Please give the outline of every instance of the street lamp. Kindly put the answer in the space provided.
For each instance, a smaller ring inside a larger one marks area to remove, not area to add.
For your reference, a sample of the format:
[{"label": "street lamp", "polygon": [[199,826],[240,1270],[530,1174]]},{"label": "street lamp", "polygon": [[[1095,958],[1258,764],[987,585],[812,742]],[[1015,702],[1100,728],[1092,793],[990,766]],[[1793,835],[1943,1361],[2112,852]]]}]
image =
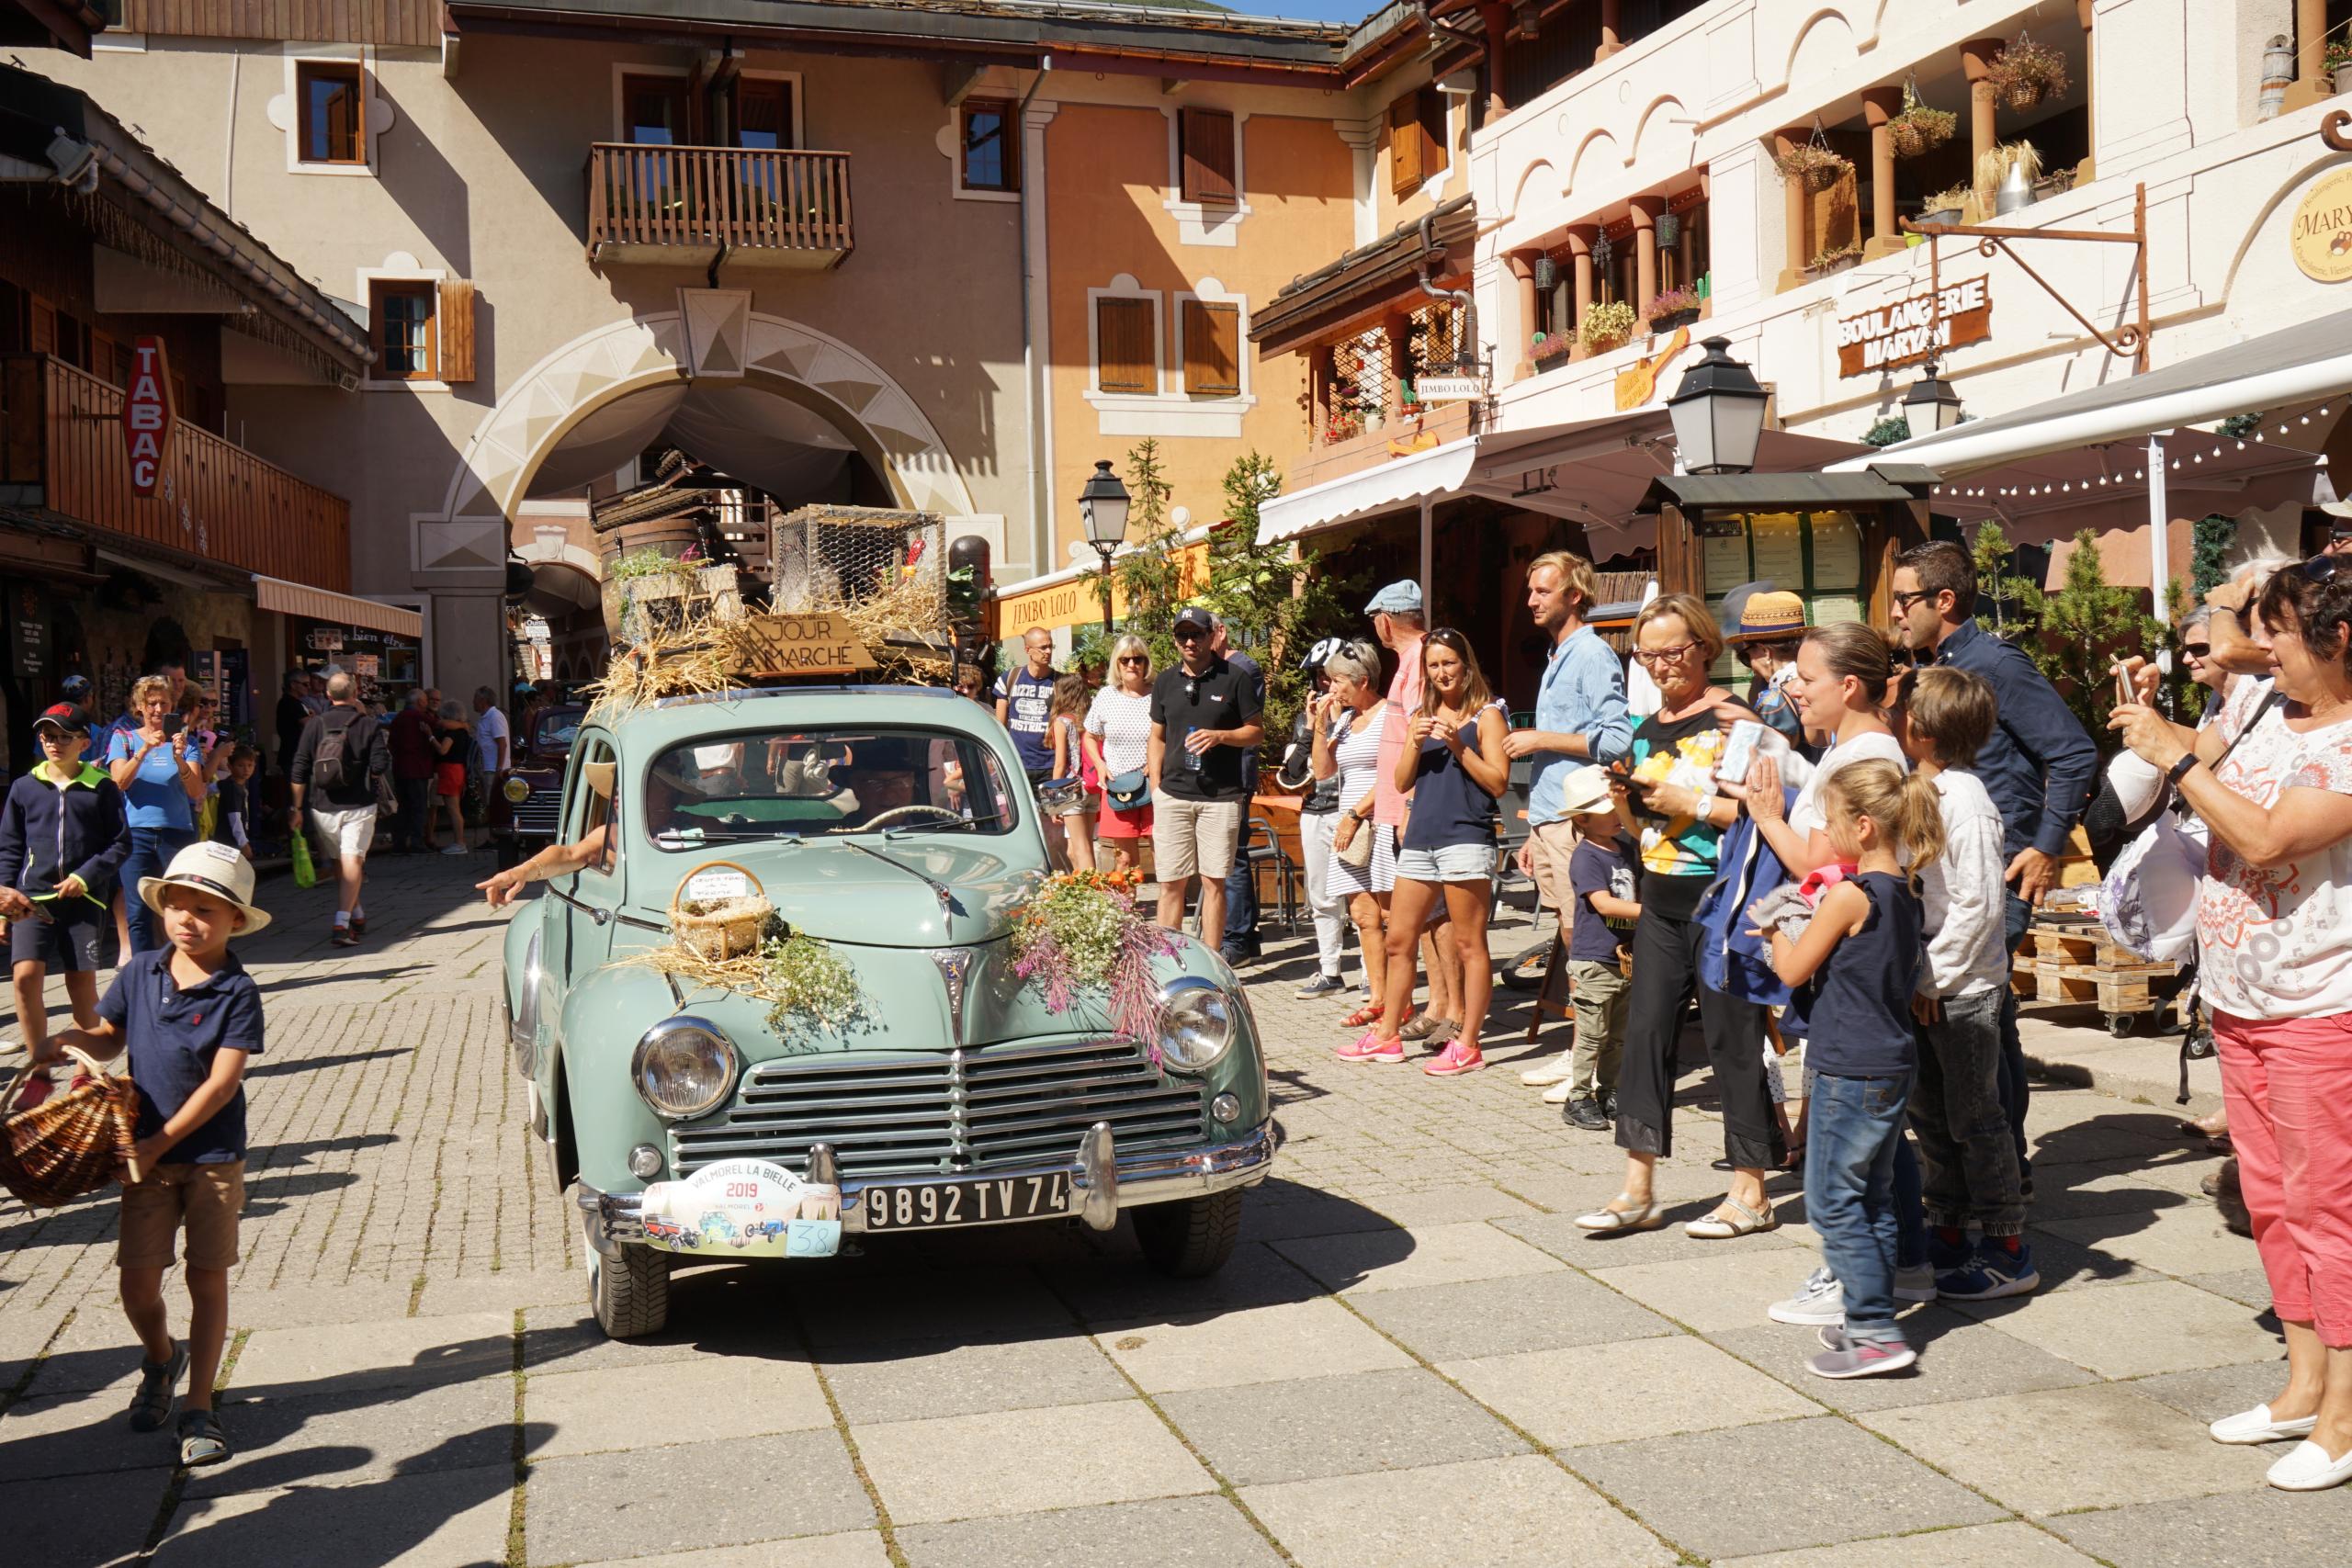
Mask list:
[{"label": "street lamp", "polygon": [[1112,592],[1110,564],[1125,536],[1131,497],[1108,460],[1097,460],[1078,501],[1087,539],[1101,558],[1102,576],[1102,630],[1107,644],[1112,633]]},{"label": "street lamp", "polygon": [[1707,357],[1686,372],[1668,406],[1686,473],[1748,472],[1754,466],[1769,396],[1747,365],[1729,357],[1729,339],[1711,336],[1702,343]]},{"label": "street lamp", "polygon": [[1940,375],[1937,362],[1930,358],[1925,365],[1920,378],[1910,388],[1903,400],[1903,411],[1914,436],[1947,430],[1955,427],[1962,420],[1962,403],[1956,390]]}]

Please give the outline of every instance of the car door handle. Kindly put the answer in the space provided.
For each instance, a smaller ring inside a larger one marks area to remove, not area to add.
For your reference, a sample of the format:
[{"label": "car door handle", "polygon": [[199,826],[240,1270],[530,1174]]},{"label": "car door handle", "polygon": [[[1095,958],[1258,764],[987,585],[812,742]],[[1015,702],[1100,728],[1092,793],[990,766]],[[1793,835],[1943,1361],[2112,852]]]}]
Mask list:
[{"label": "car door handle", "polygon": [[597,926],[602,927],[610,923],[614,917],[611,910],[603,907],[591,906],[577,898],[560,890],[550,887],[550,895],[569,907],[589,916]]}]

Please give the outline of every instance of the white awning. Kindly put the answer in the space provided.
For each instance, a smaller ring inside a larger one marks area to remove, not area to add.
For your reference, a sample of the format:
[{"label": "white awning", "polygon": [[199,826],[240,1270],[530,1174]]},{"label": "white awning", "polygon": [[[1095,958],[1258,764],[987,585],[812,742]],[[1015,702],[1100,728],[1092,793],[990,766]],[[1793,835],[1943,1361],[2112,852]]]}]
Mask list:
[{"label": "white awning", "polygon": [[1372,514],[1386,512],[1425,497],[1449,494],[1462,486],[1477,454],[1479,437],[1466,437],[1273,499],[1261,506],[1258,542],[1266,546]]},{"label": "white awning", "polygon": [[418,612],[312,586],[254,574],[256,605],[263,610],[295,615],[345,626],[368,628],[421,640],[424,618]]},{"label": "white awning", "polygon": [[1833,466],[1829,471],[1855,471],[1877,462],[1916,462],[1937,469],[1949,482],[1998,466],[2099,443],[2123,440],[2330,397],[2352,389],[2352,310],[2247,340],[2163,367],[1891,446]]}]

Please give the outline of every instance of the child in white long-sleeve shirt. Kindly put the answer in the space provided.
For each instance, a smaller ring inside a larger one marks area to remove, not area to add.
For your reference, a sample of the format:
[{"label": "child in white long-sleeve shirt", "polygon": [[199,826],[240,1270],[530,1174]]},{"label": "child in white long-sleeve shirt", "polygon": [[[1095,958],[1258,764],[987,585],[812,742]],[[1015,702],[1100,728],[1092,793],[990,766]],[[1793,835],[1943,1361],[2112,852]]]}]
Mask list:
[{"label": "child in white long-sleeve shirt", "polygon": [[2004,932],[2003,820],[1971,768],[1996,722],[1997,702],[1990,682],[1969,671],[1940,665],[1920,670],[1905,683],[1897,714],[1896,733],[1916,773],[1935,784],[1944,825],[1944,852],[1920,868],[1928,959],[1913,1010],[1924,1028],[1919,1070],[1908,1110],[1922,1167],[1923,1198],[1939,1298],[1979,1300],[2029,1293],[2040,1283],[2023,1232],[2025,1207],[2016,1146],[1999,1095],[2000,1021],[2010,969]]}]

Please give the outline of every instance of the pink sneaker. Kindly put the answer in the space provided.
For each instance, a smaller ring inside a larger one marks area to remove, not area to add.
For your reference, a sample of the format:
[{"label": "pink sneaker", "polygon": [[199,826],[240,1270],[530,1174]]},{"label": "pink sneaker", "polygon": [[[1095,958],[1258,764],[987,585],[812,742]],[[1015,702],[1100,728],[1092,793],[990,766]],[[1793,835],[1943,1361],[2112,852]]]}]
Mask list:
[{"label": "pink sneaker", "polygon": [[1482,1069],[1487,1063],[1476,1047],[1467,1045],[1458,1038],[1448,1043],[1437,1057],[1424,1066],[1425,1074],[1434,1077],[1459,1076]]},{"label": "pink sneaker", "polygon": [[1381,1041],[1375,1028],[1370,1029],[1350,1044],[1338,1048],[1334,1054],[1340,1060],[1357,1062],[1401,1062],[1403,1058],[1402,1040]]}]

